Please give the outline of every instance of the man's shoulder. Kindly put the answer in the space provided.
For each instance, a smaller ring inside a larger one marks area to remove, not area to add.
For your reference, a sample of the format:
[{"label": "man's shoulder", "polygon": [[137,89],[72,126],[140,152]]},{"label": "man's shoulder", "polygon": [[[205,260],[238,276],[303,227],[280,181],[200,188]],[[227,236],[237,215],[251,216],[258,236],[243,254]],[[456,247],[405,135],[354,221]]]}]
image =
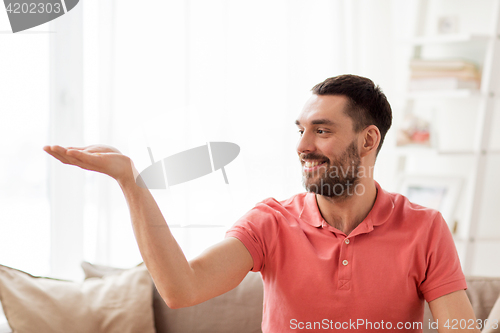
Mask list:
[{"label": "man's shoulder", "polygon": [[282,206],[289,206],[293,204],[303,203],[304,200],[306,196],[311,193],[305,192],[301,192],[303,193],[298,193],[286,199],[282,200],[277,200],[277,199],[273,197],[269,197],[261,201],[263,203],[271,203],[278,204]]},{"label": "man's shoulder", "polygon": [[243,217],[247,219],[264,219],[268,220],[271,219],[277,221],[284,221],[297,220],[303,211],[306,204],[308,192],[296,194],[284,200],[278,200],[273,197],[269,197],[255,204],[255,206]]},{"label": "man's shoulder", "polygon": [[307,193],[299,193],[288,198],[288,199],[279,201],[273,197],[269,197],[255,204],[255,206],[242,216],[233,226],[233,228],[243,225],[251,225],[253,229],[265,229],[277,231],[284,224],[294,223],[298,218],[304,205]]},{"label": "man's shoulder", "polygon": [[263,205],[268,207],[274,210],[279,210],[277,211],[285,210],[290,212],[300,210],[304,207],[306,198],[308,194],[307,192],[304,192],[293,195],[287,199],[283,200],[278,200],[273,197],[269,197],[256,204],[256,207]]}]

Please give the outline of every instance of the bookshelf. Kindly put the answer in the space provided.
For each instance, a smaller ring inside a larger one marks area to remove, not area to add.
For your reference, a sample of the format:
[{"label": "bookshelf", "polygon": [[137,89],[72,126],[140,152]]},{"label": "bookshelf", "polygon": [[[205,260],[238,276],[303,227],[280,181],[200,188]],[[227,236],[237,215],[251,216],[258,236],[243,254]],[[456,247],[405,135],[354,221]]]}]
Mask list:
[{"label": "bookshelf", "polygon": [[478,238],[478,228],[480,220],[481,205],[486,181],[485,174],[489,155],[500,153],[489,149],[495,98],[495,93],[498,89],[495,79],[500,73],[500,68],[494,60],[500,56],[500,0],[492,0],[492,4],[490,21],[491,28],[488,33],[455,33],[439,35],[429,33],[426,26],[429,4],[429,0],[419,0],[416,15],[415,37],[401,43],[412,48],[412,59],[426,59],[426,49],[435,47],[450,48],[452,56],[459,58],[468,56],[456,51],[470,46],[480,50],[481,77],[479,89],[436,89],[409,91],[404,95],[405,103],[404,114],[418,112],[417,104],[421,101],[437,101],[441,103],[450,103],[457,100],[462,101],[473,101],[475,108],[470,111],[470,118],[474,117],[475,129],[468,134],[473,146],[462,149],[447,149],[439,146],[425,147],[406,146],[402,147],[396,147],[393,153],[397,158],[397,172],[400,179],[408,175],[408,158],[430,159],[438,157],[467,158],[469,167],[466,183],[466,193],[462,193],[465,205],[462,209],[463,213],[456,217],[456,221],[447,221],[452,229],[452,225],[457,222],[459,226],[458,231],[454,236],[461,248],[461,256],[464,274],[473,274],[473,264],[475,257]]},{"label": "bookshelf", "polygon": [[438,98],[442,99],[449,98],[454,98],[452,99],[460,98],[481,97],[483,93],[479,90],[475,89],[455,89],[453,90],[442,90],[416,91],[408,92],[405,97],[407,99],[419,99],[428,98],[426,99]]}]

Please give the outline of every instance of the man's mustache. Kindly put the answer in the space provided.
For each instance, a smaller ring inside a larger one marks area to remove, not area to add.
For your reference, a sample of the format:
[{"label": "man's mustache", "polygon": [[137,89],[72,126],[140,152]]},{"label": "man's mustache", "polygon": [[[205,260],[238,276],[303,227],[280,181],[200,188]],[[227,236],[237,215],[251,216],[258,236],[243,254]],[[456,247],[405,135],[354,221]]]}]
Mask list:
[{"label": "man's mustache", "polygon": [[324,156],[317,155],[311,154],[304,154],[299,156],[300,161],[305,160],[316,160],[329,161],[329,159]]}]

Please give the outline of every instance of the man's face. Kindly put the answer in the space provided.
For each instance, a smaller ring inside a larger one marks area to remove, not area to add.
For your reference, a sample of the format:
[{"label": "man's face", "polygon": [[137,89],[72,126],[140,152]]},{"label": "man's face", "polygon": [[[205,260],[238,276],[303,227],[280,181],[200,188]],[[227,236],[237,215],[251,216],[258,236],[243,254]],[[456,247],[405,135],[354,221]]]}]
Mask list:
[{"label": "man's face", "polygon": [[354,193],[355,186],[359,183],[358,170],[361,162],[358,151],[358,139],[353,130],[353,120],[343,113],[347,103],[347,97],[336,95],[313,95],[306,103],[296,122],[301,136],[297,146],[297,151],[302,165],[303,179],[303,184],[307,191],[334,198],[341,199],[347,198]]}]

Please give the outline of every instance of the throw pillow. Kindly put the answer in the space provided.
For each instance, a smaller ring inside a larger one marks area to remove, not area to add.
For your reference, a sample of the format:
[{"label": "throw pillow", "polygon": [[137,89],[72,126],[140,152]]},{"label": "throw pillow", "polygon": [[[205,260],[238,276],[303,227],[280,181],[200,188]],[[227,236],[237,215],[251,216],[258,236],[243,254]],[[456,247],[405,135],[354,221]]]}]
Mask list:
[{"label": "throw pillow", "polygon": [[152,281],[148,271],[144,265],[101,279],[88,279],[82,283],[74,282],[42,277],[36,277],[22,271],[0,265],[0,300],[7,319],[14,332],[35,333],[69,332],[78,333],[89,333],[104,332],[109,333],[140,332],[155,333],[153,317],[152,300]]},{"label": "throw pillow", "polygon": [[487,320],[487,323],[482,331],[482,333],[500,333],[500,297],[499,297],[493,307],[491,311]]},{"label": "throw pillow", "polygon": [[[113,267],[95,264],[84,261],[80,263],[85,275],[85,279],[94,278],[100,278],[114,275],[119,274],[127,270],[127,269]],[[152,286],[153,309],[155,326],[158,332],[168,331],[166,328],[165,321],[162,316],[162,312],[161,309],[169,309],[165,302],[164,302],[156,288],[156,286],[152,282],[153,288]],[[141,265],[145,265],[142,262]]]},{"label": "throw pillow", "polygon": [[[83,270],[85,275],[85,279],[96,277],[99,278],[106,276],[119,274],[127,270],[127,269],[122,268],[118,268],[107,266],[89,263],[89,262],[84,261],[80,264]],[[142,263],[137,266],[144,265],[145,265],[143,262]]]}]

